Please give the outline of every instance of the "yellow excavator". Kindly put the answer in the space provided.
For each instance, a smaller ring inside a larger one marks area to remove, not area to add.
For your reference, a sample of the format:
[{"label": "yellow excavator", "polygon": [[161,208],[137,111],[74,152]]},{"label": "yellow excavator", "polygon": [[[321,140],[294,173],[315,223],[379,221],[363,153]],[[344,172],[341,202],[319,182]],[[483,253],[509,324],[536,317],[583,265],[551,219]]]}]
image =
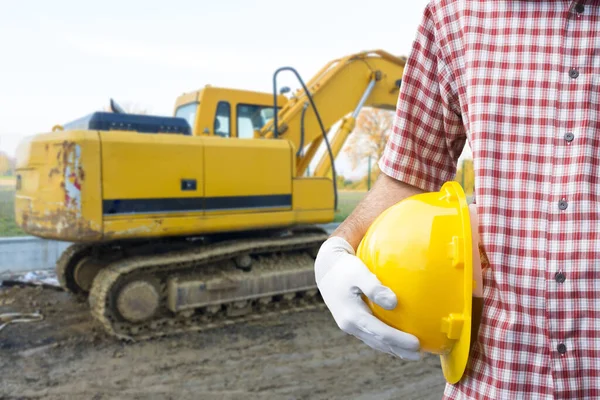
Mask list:
[{"label": "yellow excavator", "polygon": [[[406,59],[380,50],[355,53],[329,62],[306,84],[294,68],[284,66],[273,73],[273,93],[263,93],[207,86],[177,98],[173,117],[127,114],[111,100],[112,112],[96,112],[22,141],[17,151],[16,223],[27,233],[43,238],[74,242],[61,256],[56,265],[57,277],[65,290],[88,299],[92,314],[111,334],[121,338],[142,339],[188,331],[195,331],[276,313],[313,307],[320,299],[314,280],[313,265],[317,250],[328,234],[318,225],[333,221],[337,203],[334,159],[353,130],[359,111],[365,106],[395,110]],[[277,89],[277,77],[282,71],[295,74],[302,87],[292,94],[288,88]],[[306,171],[323,146],[325,150],[311,174]],[[339,127],[333,136],[327,134],[334,125]]]}]

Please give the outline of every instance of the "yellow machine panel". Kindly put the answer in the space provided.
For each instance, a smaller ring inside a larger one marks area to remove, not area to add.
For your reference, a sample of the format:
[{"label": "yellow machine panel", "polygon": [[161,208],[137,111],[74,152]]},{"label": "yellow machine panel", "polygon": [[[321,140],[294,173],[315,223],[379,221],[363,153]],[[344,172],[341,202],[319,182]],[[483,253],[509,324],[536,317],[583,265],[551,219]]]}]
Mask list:
[{"label": "yellow machine panel", "polygon": [[293,180],[293,207],[295,214],[295,220],[299,223],[311,224],[320,223],[330,223],[334,218],[335,211],[333,206],[334,202],[334,192],[330,179],[322,178],[298,178]]},{"label": "yellow machine panel", "polygon": [[72,240],[98,240],[102,238],[102,214],[100,206],[101,193],[100,182],[100,144],[97,132],[87,131],[69,131],[39,135],[23,143],[18,150],[17,179],[17,191],[15,201],[16,221],[24,231],[43,237],[61,240],[68,238]]},{"label": "yellow machine panel", "polygon": [[[172,135],[147,135],[134,132],[99,132],[102,143],[102,184],[103,198],[107,200],[154,199],[197,197],[202,197],[204,188],[203,173],[204,152],[202,139],[188,136]],[[183,190],[184,181],[195,181],[195,190]]]},{"label": "yellow machine panel", "polygon": [[[224,197],[247,197],[256,196],[291,197],[292,187],[291,179],[295,171],[292,166],[293,151],[288,141],[272,141],[256,139],[244,140],[227,140],[216,138],[204,138],[205,160],[206,196],[211,198]],[[284,201],[268,203],[268,200],[262,207],[258,203],[256,208],[278,208],[291,209],[291,199]]]}]

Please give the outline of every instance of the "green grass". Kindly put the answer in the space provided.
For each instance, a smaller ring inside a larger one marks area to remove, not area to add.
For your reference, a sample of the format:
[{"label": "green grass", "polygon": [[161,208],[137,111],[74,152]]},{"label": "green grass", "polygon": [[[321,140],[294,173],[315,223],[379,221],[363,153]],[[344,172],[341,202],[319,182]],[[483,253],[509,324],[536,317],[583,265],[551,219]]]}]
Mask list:
[{"label": "green grass", "polygon": [[363,199],[367,192],[365,191],[346,191],[340,190],[338,193],[338,211],[336,212],[334,221],[339,222],[343,221],[354,209],[361,200]]},{"label": "green grass", "polygon": [[6,187],[0,186],[0,237],[15,236],[26,235],[15,225],[14,210],[14,189],[11,187]]}]

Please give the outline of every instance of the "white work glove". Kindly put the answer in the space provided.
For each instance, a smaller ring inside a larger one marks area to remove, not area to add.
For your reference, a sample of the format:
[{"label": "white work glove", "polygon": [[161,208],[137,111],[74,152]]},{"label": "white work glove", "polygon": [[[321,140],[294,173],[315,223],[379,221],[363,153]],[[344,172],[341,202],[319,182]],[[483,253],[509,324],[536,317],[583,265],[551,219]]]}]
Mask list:
[{"label": "white work glove", "polygon": [[319,251],[315,261],[315,278],[321,294],[335,321],[341,330],[360,339],[373,349],[405,359],[412,360],[420,360],[420,344],[418,338],[414,336],[391,327],[373,315],[369,307],[361,298],[361,293],[383,308],[389,310],[395,309],[398,300],[392,290],[382,285],[378,279],[356,255],[351,245],[341,237],[331,237],[324,242]]}]

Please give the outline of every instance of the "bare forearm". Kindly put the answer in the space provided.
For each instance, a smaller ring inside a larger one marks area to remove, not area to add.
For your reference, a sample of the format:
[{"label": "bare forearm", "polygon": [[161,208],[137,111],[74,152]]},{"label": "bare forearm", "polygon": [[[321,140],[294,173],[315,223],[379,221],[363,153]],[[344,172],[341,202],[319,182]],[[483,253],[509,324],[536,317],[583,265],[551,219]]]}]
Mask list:
[{"label": "bare forearm", "polygon": [[357,248],[367,230],[374,220],[384,211],[391,206],[403,199],[418,193],[422,193],[422,190],[389,177],[382,172],[371,190],[339,227],[333,232],[332,236],[339,236],[343,238],[355,249]]}]

